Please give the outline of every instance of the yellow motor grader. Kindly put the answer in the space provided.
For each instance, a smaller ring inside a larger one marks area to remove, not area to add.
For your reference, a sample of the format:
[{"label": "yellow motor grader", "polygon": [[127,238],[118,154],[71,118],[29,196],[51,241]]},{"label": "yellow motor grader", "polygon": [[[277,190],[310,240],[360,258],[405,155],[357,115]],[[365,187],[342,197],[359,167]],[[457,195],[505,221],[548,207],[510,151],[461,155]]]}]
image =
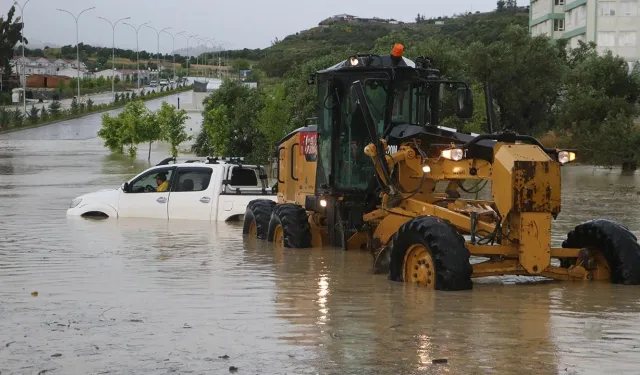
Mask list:
[{"label": "yellow motor grader", "polygon": [[[604,280],[624,284],[640,284],[640,244],[628,228],[608,220],[593,220],[578,225],[570,232],[560,248],[551,247],[551,226],[561,209],[561,166],[576,159],[573,151],[546,148],[534,137],[507,132],[477,135],[439,126],[445,96],[459,118],[470,118],[473,112],[473,95],[467,83],[443,79],[428,57],[419,57],[414,61],[403,57],[403,46],[397,44],[389,55],[356,55],[311,76],[308,83],[317,86],[317,123],[295,130],[280,141],[275,152],[277,160],[277,202],[260,199],[249,203],[244,218],[244,234],[290,248],[303,248],[327,246],[372,252],[374,273],[387,272],[390,280],[414,283],[438,290],[463,290],[472,288],[472,278],[499,275],[543,276],[560,280]],[[463,198],[461,193],[476,193],[490,181],[491,200]],[[490,129],[493,114],[488,98],[487,115]],[[471,265],[471,254],[485,260]],[[552,265],[552,258],[559,258],[559,265]]]}]

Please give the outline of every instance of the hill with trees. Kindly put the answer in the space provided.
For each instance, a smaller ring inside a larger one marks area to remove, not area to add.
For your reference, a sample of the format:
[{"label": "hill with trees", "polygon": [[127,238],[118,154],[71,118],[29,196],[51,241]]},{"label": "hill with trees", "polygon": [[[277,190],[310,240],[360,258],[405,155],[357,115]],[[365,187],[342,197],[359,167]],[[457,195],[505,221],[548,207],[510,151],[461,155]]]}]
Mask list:
[{"label": "hill with trees", "polygon": [[496,11],[427,19],[419,14],[415,23],[400,24],[336,22],[312,28],[273,42],[272,46],[261,50],[241,50],[228,52],[233,58],[250,60],[261,86],[258,91],[245,90],[236,82],[228,81],[205,101],[203,128],[193,149],[200,154],[231,153],[264,162],[271,156],[275,142],[291,130],[305,125],[306,119],[315,116],[315,91],[305,83],[309,74],[332,65],[356,53],[388,54],[395,43],[403,43],[406,57],[429,56],[445,78],[466,80],[473,88],[476,108],[473,119],[462,121],[453,116],[452,103],[443,103],[441,114],[442,124],[467,131],[487,132],[487,125],[483,85],[489,84],[493,93],[493,104],[497,122],[495,131],[510,130],[539,137],[549,146],[577,148],[580,152],[580,160],[604,166],[622,166],[626,169],[634,169],[640,159],[640,65],[630,73],[625,59],[609,54],[598,54],[596,45],[582,43],[578,48],[570,49],[565,40],[552,40],[545,36],[531,37],[528,28],[528,9],[516,6],[514,1],[499,1]]}]

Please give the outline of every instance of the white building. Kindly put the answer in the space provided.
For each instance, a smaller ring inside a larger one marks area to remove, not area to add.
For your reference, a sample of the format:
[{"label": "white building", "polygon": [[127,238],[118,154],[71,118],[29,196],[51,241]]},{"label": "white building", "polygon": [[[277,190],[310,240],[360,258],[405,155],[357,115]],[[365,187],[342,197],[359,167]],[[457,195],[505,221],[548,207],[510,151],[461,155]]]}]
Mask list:
[{"label": "white building", "polygon": [[[62,76],[64,76],[72,78],[77,78],[78,76],[78,70],[74,68],[65,68],[67,69],[62,69],[58,71],[57,70],[57,75]],[[80,76],[82,79],[87,78],[92,78],[92,74],[89,72],[85,70],[81,70],[80,72]]]},{"label": "white building", "polygon": [[[114,71],[111,69],[107,69],[94,73],[93,77],[97,78],[102,77],[106,79],[112,79],[112,76],[114,76]],[[119,70],[115,70],[115,76],[119,78],[120,80],[124,80],[125,76],[125,74]]]},{"label": "white building", "polygon": [[[23,73],[23,68],[26,76],[33,74],[50,75],[58,75],[58,71],[76,67],[76,60],[55,59],[51,58],[51,59],[35,57],[26,57],[16,56],[11,60],[12,72],[21,76]],[[82,70],[87,70],[86,64],[81,62]]]},{"label": "white building", "polygon": [[633,63],[640,60],[640,40],[638,36],[640,32],[640,0],[532,0],[530,4],[530,31],[533,36],[545,34],[555,39],[563,38],[568,39],[570,47],[578,47],[578,41],[589,42],[596,42],[599,54],[609,50],[615,55],[619,55],[627,61],[631,67]]}]

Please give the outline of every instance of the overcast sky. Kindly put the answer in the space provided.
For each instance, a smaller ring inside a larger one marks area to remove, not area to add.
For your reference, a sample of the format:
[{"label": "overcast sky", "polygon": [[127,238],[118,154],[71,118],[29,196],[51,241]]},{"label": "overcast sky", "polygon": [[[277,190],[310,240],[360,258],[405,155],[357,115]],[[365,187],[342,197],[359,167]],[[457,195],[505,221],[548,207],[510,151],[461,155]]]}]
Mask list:
[{"label": "overcast sky", "polygon": [[[346,13],[364,17],[394,18],[400,21],[412,22],[418,12],[430,16],[449,15],[466,11],[487,11],[495,8],[496,0],[396,0],[392,1],[372,0],[256,0],[234,1],[208,0],[30,0],[24,10],[25,24],[25,36],[34,40],[62,45],[76,43],[75,22],[71,15],[55,10],[60,7],[76,14],[85,9],[95,5],[95,9],[85,12],[80,18],[80,42],[111,47],[112,31],[110,24],[96,17],[101,16],[113,21],[125,17],[131,17],[130,22],[135,25],[147,22],[158,30],[167,27],[172,27],[171,32],[183,31],[223,42],[233,49],[267,47],[277,37],[281,39],[290,34],[316,26],[321,20],[335,14]],[[119,23],[116,29],[116,43],[118,47],[136,49],[135,31],[130,27]],[[156,52],[157,48],[157,36],[153,30],[143,27],[139,34],[140,49]],[[164,54],[172,51],[172,38],[165,34],[161,34],[160,49]],[[0,0],[0,9],[4,15],[13,4],[13,0]],[[176,49],[186,48],[186,40],[181,37],[176,37]],[[528,1],[519,0],[519,5],[527,5]],[[27,0],[18,0],[21,5]],[[193,38],[189,45],[196,44]]]}]

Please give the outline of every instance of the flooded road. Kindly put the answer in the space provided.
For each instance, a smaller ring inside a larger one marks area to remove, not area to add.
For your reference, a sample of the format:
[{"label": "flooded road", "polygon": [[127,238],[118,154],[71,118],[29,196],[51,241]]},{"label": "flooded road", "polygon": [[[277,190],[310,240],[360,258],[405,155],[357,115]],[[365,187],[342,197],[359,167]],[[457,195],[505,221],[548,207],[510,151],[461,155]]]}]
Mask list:
[{"label": "flooded road", "polygon": [[[372,275],[369,254],[328,249],[275,251],[269,244],[244,241],[239,224],[146,220],[101,221],[65,218],[70,199],[87,192],[115,186],[147,167],[146,150],[138,160],[110,155],[95,135],[100,125],[99,115],[0,136],[0,374],[226,374],[233,365],[242,374],[637,374],[640,351],[640,288],[605,284],[533,282],[529,279],[509,277],[474,280],[473,292],[435,292],[388,281],[383,275]],[[579,222],[598,217],[618,219],[639,235],[640,174],[628,176],[582,166],[564,167],[563,211],[554,225],[554,245],[559,246],[566,233]],[[157,144],[152,153],[153,163],[167,156],[168,147]],[[201,118],[192,112],[189,126],[196,132]],[[431,364],[435,359],[447,359],[447,364]],[[160,100],[150,104],[151,109],[159,107]]]}]

